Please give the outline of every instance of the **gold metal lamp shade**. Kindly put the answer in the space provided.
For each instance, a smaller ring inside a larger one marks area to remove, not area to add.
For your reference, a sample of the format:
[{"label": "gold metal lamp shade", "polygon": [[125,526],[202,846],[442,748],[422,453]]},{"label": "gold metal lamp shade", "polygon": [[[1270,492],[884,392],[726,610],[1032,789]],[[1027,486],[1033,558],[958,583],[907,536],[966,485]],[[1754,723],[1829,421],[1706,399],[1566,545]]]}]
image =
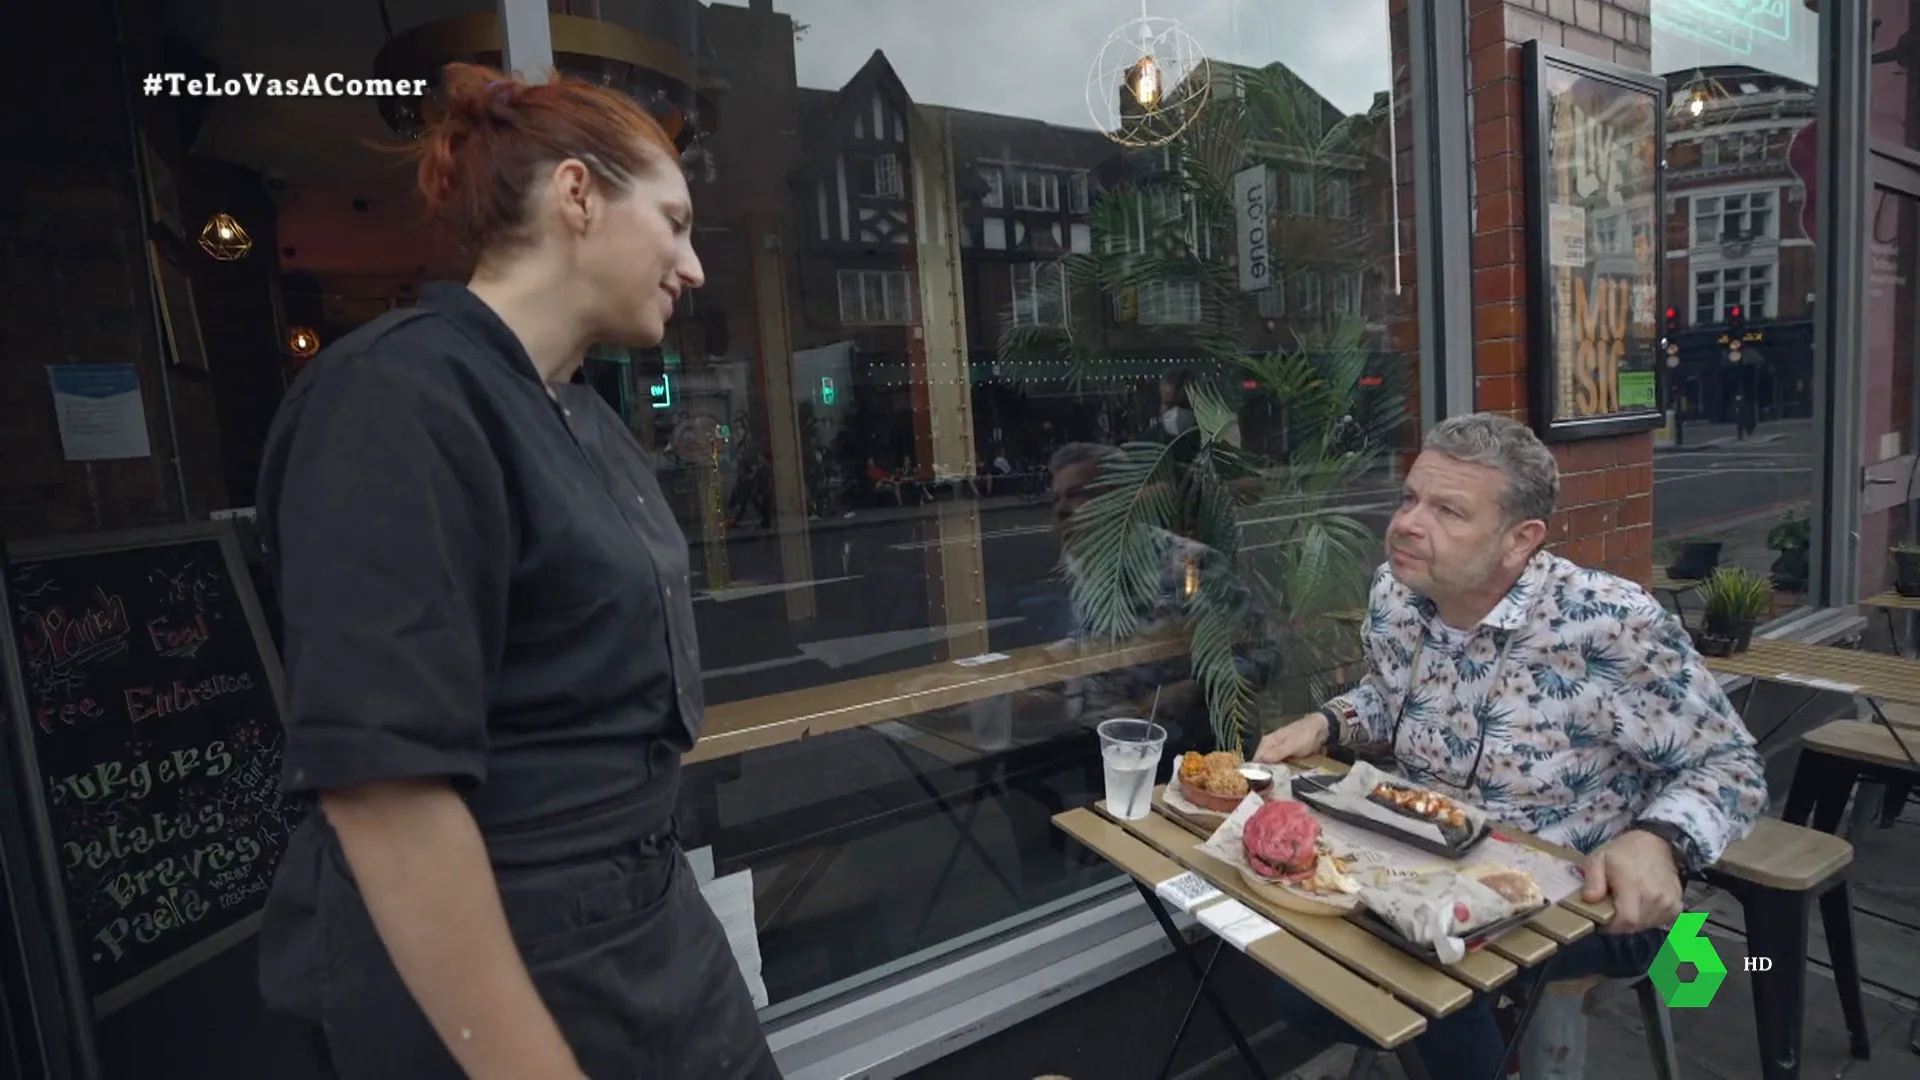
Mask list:
[{"label": "gold metal lamp shade", "polygon": [[209,256],[221,261],[237,261],[251,252],[253,240],[236,219],[223,211],[212,215],[203,227],[198,238],[199,245]]}]

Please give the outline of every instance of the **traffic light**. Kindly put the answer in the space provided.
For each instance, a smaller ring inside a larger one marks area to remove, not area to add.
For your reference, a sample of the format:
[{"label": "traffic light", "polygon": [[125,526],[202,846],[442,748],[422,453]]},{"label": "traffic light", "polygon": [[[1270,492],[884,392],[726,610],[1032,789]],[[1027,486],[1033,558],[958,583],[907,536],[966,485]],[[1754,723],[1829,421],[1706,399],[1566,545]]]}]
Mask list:
[{"label": "traffic light", "polygon": [[1664,324],[1666,337],[1671,337],[1678,331],[1679,327],[1677,308],[1669,305],[1665,310],[1665,320]]},{"label": "traffic light", "polygon": [[819,401],[823,406],[832,406],[836,403],[837,395],[835,386],[832,378],[824,376],[820,379]]},{"label": "traffic light", "polygon": [[1744,315],[1742,305],[1732,305],[1727,309],[1729,336],[1738,341],[1744,334]]}]

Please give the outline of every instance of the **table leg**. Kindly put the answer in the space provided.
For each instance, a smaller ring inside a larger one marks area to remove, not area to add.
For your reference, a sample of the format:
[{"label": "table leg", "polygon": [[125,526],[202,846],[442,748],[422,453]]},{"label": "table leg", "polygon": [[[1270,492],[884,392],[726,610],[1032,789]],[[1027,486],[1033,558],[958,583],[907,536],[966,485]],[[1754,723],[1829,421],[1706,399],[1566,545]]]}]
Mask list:
[{"label": "table leg", "polygon": [[[1433,1080],[1413,1040],[1401,1045],[1395,1052],[1397,1059],[1409,1080]],[[1505,1062],[1503,1061],[1503,1074]]]},{"label": "table leg", "polygon": [[1853,919],[1848,883],[1842,879],[1821,896],[1819,904],[1841,1006],[1850,1038],[1850,1051],[1857,1060],[1869,1060],[1870,1042],[1865,1022]]},{"label": "table leg", "polygon": [[[1201,991],[1197,988],[1186,1009],[1172,1044],[1169,1048],[1162,1068],[1157,1075],[1160,1080],[1166,1080],[1172,1073],[1178,1051],[1195,1012],[1203,998]],[[1216,939],[1214,948],[1211,953],[1201,977],[1203,983],[1210,978],[1214,967],[1225,945],[1225,941]]]},{"label": "table leg", "polygon": [[1880,825],[1884,828],[1890,828],[1898,819],[1911,795],[1914,784],[1910,783],[1888,784],[1886,788],[1886,794],[1883,800]]},{"label": "table leg", "polygon": [[1670,1013],[1651,980],[1641,977],[1634,986],[1639,1002],[1651,1059],[1657,1080],[1679,1080],[1680,1072]]},{"label": "table leg", "polygon": [[[1764,754],[1769,740],[1787,728],[1790,723],[1828,691],[1815,691],[1806,698],[1764,734],[1755,737],[1756,749]],[[1746,702],[1750,705],[1753,687],[1758,685],[1759,679],[1750,684]],[[1740,714],[1745,715],[1746,710],[1742,709]]]},{"label": "table leg", "polygon": [[1507,1066],[1515,1051],[1524,1039],[1542,995],[1549,963],[1543,962],[1535,965],[1526,991],[1521,1003],[1521,1011],[1516,1021],[1512,1035],[1505,1045],[1497,1068],[1490,1080],[1504,1080],[1508,1072]]},{"label": "table leg", "polygon": [[[1176,952],[1198,984],[1198,994],[1203,995],[1233,1042],[1240,1057],[1257,1080],[1267,1080],[1265,1071],[1236,1023],[1208,981],[1211,965],[1205,969],[1195,960],[1192,947],[1175,925],[1162,901],[1149,886],[1136,880],[1135,884]],[[1184,1035],[1185,1025],[1184,1020],[1181,1030],[1176,1033],[1176,1045]]]},{"label": "table leg", "polygon": [[[894,739],[884,740],[907,769],[909,774],[941,811],[959,829],[959,842],[969,848],[983,863],[987,870],[1016,902],[1024,902],[1023,892],[1012,883],[971,832],[971,820],[962,818],[905,751]],[[1004,790],[1004,784],[995,777],[987,786]],[[977,811],[981,796],[976,793],[971,809]]]},{"label": "table leg", "polygon": [[1900,729],[1887,718],[1876,700],[1872,698],[1866,698],[1867,703],[1874,713],[1876,718],[1892,737],[1909,762],[1916,770],[1920,770],[1920,758],[1916,758],[1915,753],[1901,733]]},{"label": "table leg", "polygon": [[1764,1080],[1800,1080],[1809,913],[1806,894],[1754,888],[1743,900],[1750,956],[1771,958],[1773,968],[1752,978],[1757,1036]]}]

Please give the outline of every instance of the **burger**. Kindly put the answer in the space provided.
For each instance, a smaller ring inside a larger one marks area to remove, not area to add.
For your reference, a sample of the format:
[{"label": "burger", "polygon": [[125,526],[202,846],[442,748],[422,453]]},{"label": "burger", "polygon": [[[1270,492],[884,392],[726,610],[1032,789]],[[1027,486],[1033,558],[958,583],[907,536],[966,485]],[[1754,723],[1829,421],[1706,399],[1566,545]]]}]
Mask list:
[{"label": "burger", "polygon": [[1263,805],[1246,821],[1242,837],[1245,857],[1250,868],[1262,878],[1296,883],[1308,881],[1314,876],[1319,854],[1320,825],[1303,804],[1291,801],[1274,801]]}]

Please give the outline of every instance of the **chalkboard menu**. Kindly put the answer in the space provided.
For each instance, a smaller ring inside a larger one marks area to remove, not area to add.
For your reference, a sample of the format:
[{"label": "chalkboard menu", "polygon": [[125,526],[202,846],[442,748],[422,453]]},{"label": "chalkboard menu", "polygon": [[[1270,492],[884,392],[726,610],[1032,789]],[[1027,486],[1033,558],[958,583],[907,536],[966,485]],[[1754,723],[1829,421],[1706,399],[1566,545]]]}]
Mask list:
[{"label": "chalkboard menu", "polygon": [[294,810],[280,801],[282,676],[231,528],[219,523],[89,537],[51,549],[12,550],[9,596],[34,750],[80,965],[97,1012],[107,1013],[252,933],[294,821]]}]

